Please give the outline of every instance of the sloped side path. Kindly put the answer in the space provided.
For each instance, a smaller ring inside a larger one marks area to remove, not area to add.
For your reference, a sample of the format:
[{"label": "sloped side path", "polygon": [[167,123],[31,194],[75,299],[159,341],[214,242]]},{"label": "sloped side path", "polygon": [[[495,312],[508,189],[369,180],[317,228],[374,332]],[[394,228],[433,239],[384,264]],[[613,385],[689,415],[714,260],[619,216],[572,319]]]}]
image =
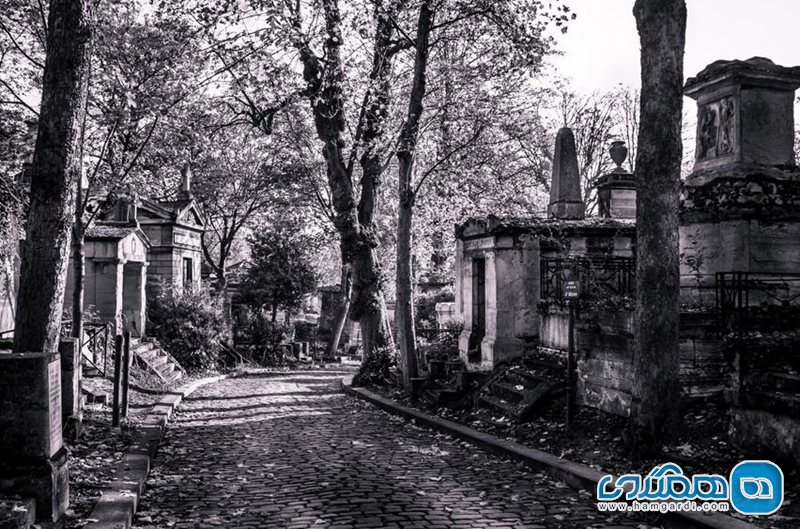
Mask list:
[{"label": "sloped side path", "polygon": [[589,492],[579,492],[541,472],[532,471],[521,463],[505,460],[450,437],[411,424],[342,394],[339,381],[347,372],[337,369],[276,373],[258,371],[205,386],[184,400],[161,445],[135,520],[137,529],[229,527],[244,528],[586,528],[659,528],[644,521],[597,513]]}]

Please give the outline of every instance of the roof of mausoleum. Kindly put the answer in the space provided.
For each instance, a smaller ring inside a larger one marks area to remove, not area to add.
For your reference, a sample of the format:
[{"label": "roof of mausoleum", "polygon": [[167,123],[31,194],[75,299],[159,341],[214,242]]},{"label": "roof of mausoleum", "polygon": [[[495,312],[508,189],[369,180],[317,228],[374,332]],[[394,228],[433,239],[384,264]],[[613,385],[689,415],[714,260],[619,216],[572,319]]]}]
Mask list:
[{"label": "roof of mausoleum", "polygon": [[505,235],[537,234],[550,235],[557,231],[563,233],[584,234],[614,231],[626,231],[633,232],[635,228],[635,219],[590,217],[578,220],[566,220],[533,216],[523,217],[499,217],[490,215],[485,217],[470,218],[462,224],[456,225],[455,234],[457,239],[464,240],[488,236]]},{"label": "roof of mausoleum", "polygon": [[147,213],[140,216],[140,221],[146,223],[151,222],[157,219],[163,221],[177,222],[188,228],[202,231],[205,226],[205,219],[196,201],[192,198],[179,198],[176,200],[162,200],[158,201],[146,198],[140,198],[140,210]]},{"label": "roof of mausoleum", "polygon": [[102,224],[95,224],[88,228],[85,233],[85,239],[90,240],[121,240],[133,234],[137,235],[148,247],[151,242],[141,229],[135,226],[122,226]]}]

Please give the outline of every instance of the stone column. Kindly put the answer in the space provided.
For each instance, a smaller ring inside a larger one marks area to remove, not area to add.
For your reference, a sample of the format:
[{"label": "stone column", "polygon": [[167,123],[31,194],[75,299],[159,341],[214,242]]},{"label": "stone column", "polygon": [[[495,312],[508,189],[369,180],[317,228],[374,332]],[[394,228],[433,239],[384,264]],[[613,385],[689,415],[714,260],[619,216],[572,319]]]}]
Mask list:
[{"label": "stone column", "polygon": [[[461,305],[464,324],[464,328],[459,336],[459,355],[465,364],[469,366],[469,361],[468,354],[473,325],[473,283],[474,269],[471,258],[464,256],[456,262],[460,264],[460,270],[457,271],[457,276],[462,276],[461,287]],[[461,243],[463,253],[463,243]]]},{"label": "stone column", "polygon": [[454,279],[455,301],[455,317],[464,320],[463,290],[464,280],[464,260],[463,251],[464,253],[463,243],[460,239],[456,239],[456,252],[454,262]]},{"label": "stone column", "polygon": [[127,262],[125,259],[119,259],[112,265],[114,268],[115,277],[114,298],[114,312],[115,334],[122,334],[125,329],[122,318],[124,303],[123,297],[124,289],[124,267]]},{"label": "stone column", "polygon": [[36,498],[37,520],[56,521],[67,508],[69,495],[67,451],[62,443],[61,361],[58,353],[11,353],[0,355],[0,455],[0,494],[11,494]]},{"label": "stone column", "polygon": [[498,325],[497,319],[498,315],[497,268],[497,255],[495,251],[485,251],[485,333],[481,345],[481,367],[490,369],[493,365],[495,343],[497,339]]},{"label": "stone column", "polygon": [[146,262],[142,264],[140,272],[139,290],[140,296],[140,336],[142,337],[146,336],[146,323],[147,317],[146,313],[147,301],[146,291],[147,275],[147,270],[149,263]]}]

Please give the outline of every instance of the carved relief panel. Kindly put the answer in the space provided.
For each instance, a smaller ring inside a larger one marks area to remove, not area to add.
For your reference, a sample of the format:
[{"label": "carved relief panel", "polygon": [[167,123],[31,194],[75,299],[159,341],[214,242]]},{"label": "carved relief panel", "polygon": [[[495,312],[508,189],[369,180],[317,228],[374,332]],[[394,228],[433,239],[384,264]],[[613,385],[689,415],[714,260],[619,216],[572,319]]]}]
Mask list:
[{"label": "carved relief panel", "polygon": [[726,156],[734,154],[737,138],[736,116],[735,101],[733,96],[728,96],[721,99],[704,104],[699,107],[697,131],[697,145],[696,158],[698,162]]}]

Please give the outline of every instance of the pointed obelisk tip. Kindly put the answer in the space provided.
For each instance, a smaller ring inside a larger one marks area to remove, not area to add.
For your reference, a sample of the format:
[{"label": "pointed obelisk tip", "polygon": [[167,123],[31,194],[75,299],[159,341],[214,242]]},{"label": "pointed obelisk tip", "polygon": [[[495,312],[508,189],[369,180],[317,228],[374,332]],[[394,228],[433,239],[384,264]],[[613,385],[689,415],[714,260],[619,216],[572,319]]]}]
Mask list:
[{"label": "pointed obelisk tip", "polygon": [[191,165],[188,161],[184,163],[181,172],[181,194],[187,197],[191,197],[191,184],[192,176]]},{"label": "pointed obelisk tip", "polygon": [[553,171],[550,196],[550,204],[548,210],[550,217],[568,220],[577,220],[585,218],[585,205],[581,197],[581,187],[575,138],[572,129],[565,127],[559,130],[557,134],[553,162]]}]

